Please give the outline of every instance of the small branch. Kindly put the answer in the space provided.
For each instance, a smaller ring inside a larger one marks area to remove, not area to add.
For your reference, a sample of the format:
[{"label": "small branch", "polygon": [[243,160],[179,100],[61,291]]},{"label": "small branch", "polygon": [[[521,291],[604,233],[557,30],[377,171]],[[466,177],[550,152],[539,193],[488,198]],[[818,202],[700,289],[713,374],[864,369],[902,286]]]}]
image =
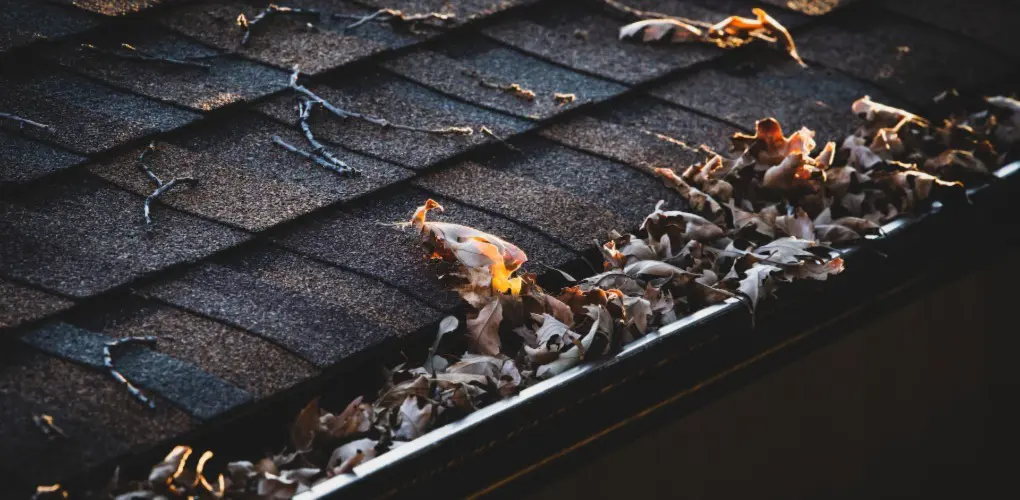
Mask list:
[{"label": "small branch", "polygon": [[288,143],[275,134],[271,139],[276,144],[288,151],[296,154],[314,162],[326,169],[333,171],[345,176],[356,176],[358,171],[350,167],[344,169],[326,158],[318,155],[301,149]]},{"label": "small branch", "polygon": [[342,119],[353,118],[385,128],[391,128],[416,132],[444,135],[471,135],[474,131],[469,127],[454,126],[434,129],[411,126],[391,122],[385,119],[342,109],[323,99],[302,85],[297,84],[299,72],[296,66],[289,81],[289,86],[294,90],[302,94],[312,101],[321,105],[327,110]]},{"label": "small branch", "polygon": [[178,66],[197,68],[205,70],[211,69],[210,65],[185,59],[179,59],[161,56],[145,52],[127,43],[121,43],[120,48],[128,52],[122,52],[104,49],[91,44],[82,44],[81,47],[92,51],[96,53],[129,61],[152,62]]},{"label": "small branch", "polygon": [[194,187],[198,185],[198,180],[190,177],[174,178],[165,183],[158,177],[144,161],[149,154],[156,151],[156,147],[155,142],[151,142],[141,153],[136,163],[139,169],[155,184],[156,188],[145,200],[143,206],[143,215],[147,225],[151,225],[151,203],[155,200],[174,187],[178,185],[186,185],[190,187]]},{"label": "small branch", "polygon": [[275,4],[270,4],[249,21],[242,12],[235,21],[244,33],[240,42],[242,46],[247,46],[250,40],[251,35],[255,27],[270,17],[279,14],[291,14],[315,16],[320,16],[320,11],[313,9],[306,9],[283,6],[279,6]]},{"label": "small branch", "polygon": [[[113,362],[112,350],[122,345],[133,343],[155,344],[157,340],[155,337],[148,336],[144,337],[127,337],[107,342],[104,348],[103,354],[104,358],[104,365],[114,379],[125,386],[130,394],[136,399],[151,409],[155,409],[155,401],[140,390],[129,381],[114,367]],[[172,184],[176,179],[167,184]]]},{"label": "small branch", "polygon": [[483,134],[493,138],[508,148],[518,153],[523,154],[523,151],[518,148],[514,146],[498,135],[486,126],[482,126],[479,131]]},{"label": "small branch", "polygon": [[326,147],[315,138],[310,126],[309,121],[312,107],[317,103],[310,100],[304,100],[298,104],[300,125],[305,135],[306,139],[313,149],[313,153],[328,161],[335,166],[334,171],[346,176],[358,176],[360,172],[332,154]]},{"label": "small branch", "polygon": [[446,14],[435,12],[431,12],[420,14],[404,14],[401,10],[391,9],[381,9],[370,14],[362,16],[357,16],[345,14],[333,14],[333,19],[350,19],[356,21],[344,28],[352,29],[372,21],[388,22],[394,30],[414,33],[418,26],[432,20],[438,21],[441,25],[425,24],[434,28],[443,28],[447,22],[456,18],[455,14]]},{"label": "small branch", "polygon": [[42,433],[49,439],[54,439],[58,437],[67,438],[67,436],[61,428],[55,424],[52,416],[45,414],[33,415],[32,416],[33,422]]},{"label": "small branch", "polygon": [[518,83],[501,84],[488,81],[475,70],[465,69],[462,73],[476,80],[480,86],[487,88],[494,89],[509,93],[517,97],[527,101],[533,101],[536,96],[535,92],[521,87]]},{"label": "small branch", "polygon": [[48,125],[37,122],[12,114],[0,112],[0,119],[5,119],[17,122],[19,123],[19,129],[24,129],[25,125],[27,125],[47,131],[52,133],[52,127]]},{"label": "small branch", "polygon": [[151,224],[150,212],[150,208],[152,201],[156,200],[165,193],[177,185],[186,185],[190,187],[194,187],[198,185],[199,180],[188,177],[184,177],[182,178],[174,178],[154,190],[153,193],[146,197],[143,208],[143,214],[147,225]]}]

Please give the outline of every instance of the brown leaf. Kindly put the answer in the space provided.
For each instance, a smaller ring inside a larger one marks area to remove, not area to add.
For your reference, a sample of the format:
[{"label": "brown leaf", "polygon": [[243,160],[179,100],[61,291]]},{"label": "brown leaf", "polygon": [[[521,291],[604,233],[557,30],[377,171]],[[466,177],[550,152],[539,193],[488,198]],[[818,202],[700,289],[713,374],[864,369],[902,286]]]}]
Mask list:
[{"label": "brown leaf", "polygon": [[431,418],[433,413],[434,407],[431,403],[424,405],[424,407],[419,407],[418,400],[416,396],[408,396],[400,407],[398,421],[398,428],[393,434],[394,439],[405,440],[409,441],[415,439],[425,433],[427,425]]},{"label": "brown leaf", "polygon": [[474,317],[468,318],[466,322],[468,335],[470,340],[469,347],[479,354],[492,355],[499,355],[500,349],[499,327],[502,320],[502,303],[498,300],[490,300]]},{"label": "brown leaf", "polygon": [[778,231],[786,236],[790,236],[805,240],[815,240],[814,224],[806,211],[798,207],[793,215],[789,215],[777,217],[775,222],[775,226]]},{"label": "brown leaf", "polygon": [[316,435],[319,428],[320,418],[320,409],[317,397],[306,405],[298,415],[291,429],[291,442],[295,449],[301,452],[307,452],[311,450]]}]

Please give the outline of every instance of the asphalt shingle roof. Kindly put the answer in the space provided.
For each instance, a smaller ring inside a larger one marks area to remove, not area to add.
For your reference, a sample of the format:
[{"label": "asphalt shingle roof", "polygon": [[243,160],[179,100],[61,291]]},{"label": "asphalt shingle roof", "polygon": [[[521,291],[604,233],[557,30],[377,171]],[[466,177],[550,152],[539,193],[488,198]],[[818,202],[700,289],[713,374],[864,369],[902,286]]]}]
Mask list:
[{"label": "asphalt shingle roof", "polygon": [[[703,159],[699,144],[725,151],[730,134],[772,114],[790,130],[807,125],[823,140],[836,139],[855,125],[848,104],[865,93],[883,102],[916,108],[949,85],[1015,91],[1016,53],[1006,19],[1016,8],[988,0],[938,1],[633,0],[633,7],[714,22],[761,5],[792,30],[809,70],[760,43],[729,53],[713,46],[644,44],[616,39],[628,16],[594,1],[294,0],[287,5],[322,10],[322,16],[280,15],[258,24],[245,47],[237,15],[252,19],[267,1],[67,0],[64,5],[0,0],[0,111],[51,125],[49,132],[0,119],[0,443],[0,479],[7,485],[50,483],[179,439],[263,403],[279,401],[324,373],[359,364],[398,341],[426,331],[459,303],[423,258],[414,232],[396,227],[430,196],[448,209],[431,217],[475,226],[514,241],[528,253],[533,272],[574,261],[612,230],[632,230],[660,199],[679,209],[684,202],[649,173],[651,167],[679,167]],[[334,154],[363,171],[360,178],[343,178],[272,144],[274,134],[302,149],[311,150],[298,125],[297,95],[285,85],[294,64],[303,72],[300,83],[341,108],[416,127],[471,126],[473,135],[437,135],[336,118],[317,107],[310,121],[314,133]],[[158,400],[154,411],[136,402],[96,361],[104,341],[131,335],[155,335],[157,345],[125,348],[117,362]],[[384,8],[457,14],[450,26],[405,32],[379,21],[348,29],[351,19]],[[153,139],[158,149],[145,160],[162,179],[193,175],[199,186],[172,191],[153,204],[153,226],[145,225],[141,206],[154,187],[136,165],[143,147]],[[80,48],[84,42],[115,50],[122,42],[161,57],[198,58],[209,70],[111,57]],[[73,439],[56,446],[33,428],[31,415],[50,413]],[[468,71],[495,85],[519,84],[537,94],[533,102],[482,85]],[[577,101],[560,106],[551,100],[554,93],[575,93]]]}]

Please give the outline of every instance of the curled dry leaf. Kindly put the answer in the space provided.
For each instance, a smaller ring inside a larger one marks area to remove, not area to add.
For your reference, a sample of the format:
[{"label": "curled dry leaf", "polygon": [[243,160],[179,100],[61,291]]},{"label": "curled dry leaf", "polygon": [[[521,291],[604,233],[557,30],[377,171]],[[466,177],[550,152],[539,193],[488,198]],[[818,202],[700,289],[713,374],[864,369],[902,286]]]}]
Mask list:
[{"label": "curled dry leaf", "polygon": [[499,330],[503,315],[502,303],[497,299],[493,299],[487,304],[472,318],[466,320],[471,349],[480,354],[493,355],[499,354],[500,343]]},{"label": "curled dry leaf", "polygon": [[420,436],[425,432],[427,425],[433,414],[434,406],[430,403],[426,404],[422,407],[419,407],[418,398],[414,396],[408,396],[400,407],[398,417],[398,427],[392,436],[396,439],[403,440],[412,440]]}]

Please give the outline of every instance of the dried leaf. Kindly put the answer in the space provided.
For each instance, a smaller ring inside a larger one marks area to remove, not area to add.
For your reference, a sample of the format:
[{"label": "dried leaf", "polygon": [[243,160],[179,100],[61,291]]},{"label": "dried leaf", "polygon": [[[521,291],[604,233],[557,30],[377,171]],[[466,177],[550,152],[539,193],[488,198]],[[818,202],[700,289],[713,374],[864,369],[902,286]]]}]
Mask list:
[{"label": "dried leaf", "polygon": [[311,450],[316,435],[319,428],[320,416],[320,408],[318,402],[318,397],[309,402],[301,411],[295,421],[291,429],[291,442],[295,449],[303,453]]},{"label": "dried leaf", "polygon": [[815,239],[815,228],[813,223],[807,212],[798,207],[793,215],[777,217],[775,222],[775,226],[778,231],[786,236],[790,236],[809,241]]},{"label": "dried leaf", "polygon": [[423,406],[425,407],[419,407],[417,397],[412,396],[408,396],[400,407],[398,422],[398,428],[393,435],[394,439],[408,440],[412,440],[424,434],[428,423],[432,416],[434,406],[430,403]]},{"label": "dried leaf", "polygon": [[486,305],[473,317],[466,320],[467,330],[470,341],[469,345],[476,353],[490,355],[498,355],[500,346],[499,329],[503,314],[501,301],[493,299]]},{"label": "dried leaf", "polygon": [[640,35],[643,42],[652,42],[667,41],[672,43],[698,41],[703,38],[702,30],[694,26],[675,19],[663,18],[665,19],[647,19],[628,24],[619,29],[619,40],[633,38]]}]

